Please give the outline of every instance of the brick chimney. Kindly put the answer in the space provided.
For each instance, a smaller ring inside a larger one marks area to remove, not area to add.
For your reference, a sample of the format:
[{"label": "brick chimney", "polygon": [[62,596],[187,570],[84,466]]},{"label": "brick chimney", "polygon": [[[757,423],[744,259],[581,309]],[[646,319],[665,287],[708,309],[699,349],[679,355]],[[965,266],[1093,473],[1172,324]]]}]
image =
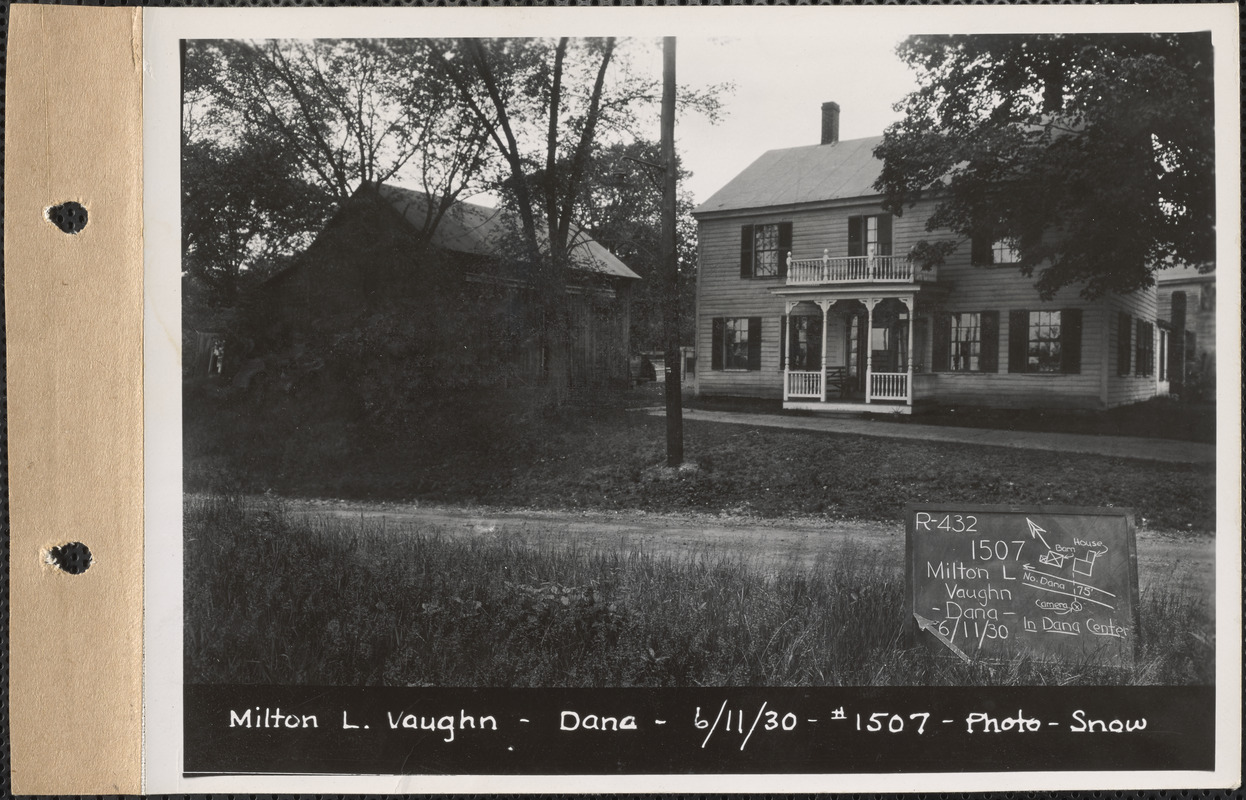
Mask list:
[{"label": "brick chimney", "polygon": [[839,142],[839,130],[840,106],[835,102],[824,102],[822,108],[821,144],[833,144]]}]

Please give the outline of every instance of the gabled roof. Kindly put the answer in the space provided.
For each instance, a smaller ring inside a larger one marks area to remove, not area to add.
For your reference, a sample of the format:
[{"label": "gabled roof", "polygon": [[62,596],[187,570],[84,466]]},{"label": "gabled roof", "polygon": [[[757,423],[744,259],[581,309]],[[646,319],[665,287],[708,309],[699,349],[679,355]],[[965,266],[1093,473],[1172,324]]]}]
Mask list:
[{"label": "gabled roof", "polygon": [[880,174],[882,162],[873,157],[873,150],[882,140],[881,135],[827,144],[773,150],[766,152],[702,204],[693,213],[699,215],[719,212],[878,196],[879,192],[872,187]]},{"label": "gabled roof", "polygon": [[[512,230],[504,210],[460,201],[447,211],[436,228],[431,239],[433,245],[445,250],[483,256],[493,256],[501,252],[504,238]],[[616,277],[635,279],[641,277],[581,229],[571,225],[571,262],[576,269]],[[377,183],[376,188],[379,195],[393,206],[395,210],[417,230],[424,228],[429,201],[425,193]]]},{"label": "gabled roof", "polygon": [[1215,270],[1204,271],[1193,265],[1179,265],[1155,270],[1154,276],[1159,284],[1169,284],[1185,282],[1196,283],[1215,283]]}]

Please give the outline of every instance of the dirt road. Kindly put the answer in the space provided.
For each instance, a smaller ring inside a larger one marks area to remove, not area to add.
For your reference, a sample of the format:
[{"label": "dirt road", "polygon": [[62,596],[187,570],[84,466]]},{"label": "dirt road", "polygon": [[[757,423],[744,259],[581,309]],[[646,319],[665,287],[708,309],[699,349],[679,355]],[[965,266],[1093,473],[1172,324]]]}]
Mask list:
[{"label": "dirt road", "polygon": [[[793,562],[809,565],[854,550],[860,557],[875,554],[901,567],[904,557],[904,527],[898,523],[832,521],[810,518],[760,519],[694,514],[651,514],[638,511],[618,512],[585,512],[481,509],[419,504],[375,503],[332,500],[286,500],[286,509],[294,515],[327,516],[391,525],[397,536],[410,525],[447,535],[510,538],[536,545],[576,546],[587,551],[640,550],[657,555],[683,556],[693,553],[737,553],[776,567]],[[1215,540],[1213,536],[1144,530],[1137,533],[1140,589],[1173,581],[1210,594],[1213,588]]]}]

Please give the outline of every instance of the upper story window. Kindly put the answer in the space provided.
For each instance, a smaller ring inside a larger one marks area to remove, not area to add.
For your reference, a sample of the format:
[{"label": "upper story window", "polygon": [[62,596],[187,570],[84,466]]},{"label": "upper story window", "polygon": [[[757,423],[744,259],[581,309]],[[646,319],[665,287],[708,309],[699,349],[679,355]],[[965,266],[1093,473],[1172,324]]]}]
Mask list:
[{"label": "upper story window", "polygon": [[867,215],[850,217],[848,235],[849,256],[886,256],[892,254],[892,217],[888,214],[881,215]]},{"label": "upper story window", "polygon": [[1020,253],[1016,245],[1015,240],[1007,238],[996,240],[984,235],[976,235],[971,242],[971,261],[976,266],[991,266],[1015,264],[1020,263]]},{"label": "upper story window", "polygon": [[997,265],[1004,264],[1014,264],[1020,262],[1020,255],[1013,240],[1005,239],[994,242],[992,249],[992,263]]},{"label": "upper story window", "polygon": [[742,226],[740,273],[741,278],[761,278],[784,277],[786,273],[786,258],[792,247],[792,224],[788,222],[774,223]]}]

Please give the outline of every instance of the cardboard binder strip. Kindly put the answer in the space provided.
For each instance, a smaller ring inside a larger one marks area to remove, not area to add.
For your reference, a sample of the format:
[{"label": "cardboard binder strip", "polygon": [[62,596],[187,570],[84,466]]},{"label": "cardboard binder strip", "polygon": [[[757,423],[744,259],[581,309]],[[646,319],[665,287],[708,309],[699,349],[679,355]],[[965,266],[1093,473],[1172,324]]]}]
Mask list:
[{"label": "cardboard binder strip", "polygon": [[[142,10],[135,8],[100,9],[49,5],[13,5],[10,10],[6,101],[5,240],[10,524],[10,717],[12,788],[16,794],[133,794],[141,791],[143,506],[142,346]],[[87,544],[94,558],[87,571],[73,576],[47,563],[48,549],[71,541]],[[78,234],[66,234],[45,218],[47,208],[69,201],[82,203],[90,217]]]}]

